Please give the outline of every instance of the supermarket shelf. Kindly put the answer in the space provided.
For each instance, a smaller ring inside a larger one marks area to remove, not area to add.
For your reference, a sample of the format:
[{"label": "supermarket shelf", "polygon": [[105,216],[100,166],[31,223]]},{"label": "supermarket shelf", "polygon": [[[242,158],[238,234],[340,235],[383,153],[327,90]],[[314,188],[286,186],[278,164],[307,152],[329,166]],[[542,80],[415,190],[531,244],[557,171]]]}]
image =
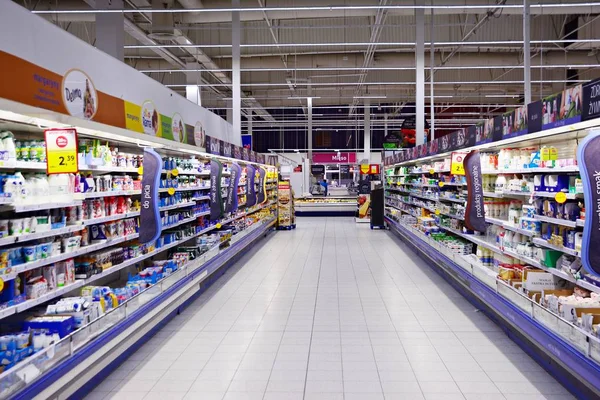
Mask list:
[{"label": "supermarket shelf", "polygon": [[73,283],[49,292],[35,299],[31,299],[10,307],[5,308],[0,311],[0,319],[26,310],[36,306],[57,297],[83,286],[84,282],[79,280]]},{"label": "supermarket shelf", "polygon": [[442,226],[438,226],[442,229],[449,231],[474,243],[480,246],[491,250],[497,253],[502,253],[501,249],[495,245],[472,234],[466,234],[456,229],[448,227]]},{"label": "supermarket shelf", "polygon": [[[430,174],[430,171],[428,170],[426,171],[416,171],[408,172],[408,175],[415,175],[426,174]],[[448,170],[434,170],[433,174],[438,173],[448,173],[450,172],[449,168]]]},{"label": "supermarket shelf", "polygon": [[210,215],[210,211],[204,211],[202,212],[201,212],[197,214],[195,214],[195,217],[205,216],[206,215]]},{"label": "supermarket shelf", "polygon": [[464,221],[464,216],[460,216],[453,214],[444,212],[440,210],[439,213],[446,216],[459,220]]},{"label": "supermarket shelf", "polygon": [[[589,357],[589,347],[593,343],[586,343],[587,354],[577,349],[573,343],[562,338],[556,330],[549,330],[547,322],[544,322],[536,311],[542,307],[516,291],[512,291],[525,306],[519,305],[501,292],[500,285],[507,286],[497,281],[487,282],[481,276],[481,270],[470,263],[470,268],[464,268],[465,258],[445,251],[423,235],[419,235],[386,216],[386,221],[395,233],[427,262],[438,271],[480,309],[482,303],[486,306],[486,310],[498,317],[500,323],[525,334],[531,342],[517,341],[519,345],[529,350],[534,349],[555,361],[550,363],[544,359],[538,358],[557,378],[562,379],[561,370],[552,368],[554,363],[559,364],[595,391],[600,393],[600,364]],[[566,324],[569,330],[577,333],[589,342],[593,342],[598,346],[598,339],[592,337],[570,324]],[[554,316],[552,322],[560,322],[559,316]],[[586,385],[581,385],[578,390]]]},{"label": "supermarket shelf", "polygon": [[12,205],[13,201],[12,198],[8,197],[0,197],[0,205]]},{"label": "supermarket shelf", "polygon": [[539,233],[533,231],[520,228],[511,225],[507,223],[506,223],[502,225],[504,229],[515,232],[521,234],[525,236],[532,237],[539,235]]},{"label": "supermarket shelf", "polygon": [[47,164],[44,162],[37,162],[17,161],[13,161],[15,162],[4,164],[6,165],[0,165],[0,170],[28,170],[47,171]]},{"label": "supermarket shelf", "polygon": [[[563,226],[570,227],[583,226],[583,221],[581,220],[575,221],[566,220],[539,215],[535,215],[535,219],[540,221]],[[581,225],[580,222],[581,221]]]},{"label": "supermarket shelf", "polygon": [[579,171],[578,166],[569,166],[571,167],[553,168],[532,168],[514,169],[492,170],[482,170],[482,174],[486,175],[509,174],[522,174],[545,173],[578,173]]},{"label": "supermarket shelf", "polygon": [[504,197],[503,194],[499,193],[493,192],[484,191],[483,193],[484,197],[495,198],[502,198]]},{"label": "supermarket shelf", "polygon": [[453,202],[461,204],[464,204],[466,200],[462,199],[446,198],[442,196],[440,196],[439,199],[441,201],[446,201]]},{"label": "supermarket shelf", "polygon": [[501,219],[489,217],[485,217],[485,221],[488,223],[495,224],[493,225],[503,226],[508,223],[508,221]]},{"label": "supermarket shelf", "polygon": [[419,194],[413,192],[409,192],[410,196],[411,196],[428,200],[436,202],[438,201],[438,198],[427,196]]},{"label": "supermarket shelf", "polygon": [[196,197],[192,198],[192,200],[197,201],[210,200],[210,196],[199,196],[201,197]]},{"label": "supermarket shelf", "polygon": [[[536,192],[535,191],[534,196],[538,197],[555,198],[557,192]],[[583,199],[584,196],[583,193],[565,193],[567,200]]]},{"label": "supermarket shelf", "polygon": [[171,229],[181,225],[195,221],[198,217],[199,216],[191,216],[193,217],[186,218],[175,223],[163,226],[162,229],[163,230]]},{"label": "supermarket shelf", "polygon": [[564,253],[574,256],[579,256],[579,253],[573,249],[567,248],[563,246],[556,246],[552,244],[551,244],[546,240],[539,238],[534,238],[532,243],[551,249],[563,252]]},{"label": "supermarket shelf", "polygon": [[535,194],[531,192],[527,192],[509,191],[505,191],[501,194],[505,197],[522,197],[522,196],[526,197],[530,197]]},{"label": "supermarket shelf", "polygon": [[27,234],[16,236],[11,236],[4,238],[0,239],[0,246],[7,245],[19,242],[19,243],[23,242],[65,234],[76,232],[81,230],[85,227],[80,224],[76,225],[72,225],[57,229],[52,229],[48,231],[39,232]]},{"label": "supermarket shelf", "polygon": [[[177,169],[178,173],[178,175],[185,175],[204,176],[210,176],[210,171],[203,171],[185,170]],[[162,175],[163,174],[170,173],[173,171],[171,170],[166,170],[165,169],[161,170]]]},{"label": "supermarket shelf", "polygon": [[82,202],[80,201],[74,201],[66,203],[51,203],[31,204],[17,205],[13,203],[12,208],[14,212],[19,213],[24,212],[37,211],[60,208],[81,206]]},{"label": "supermarket shelf", "polygon": [[90,225],[94,225],[107,222],[123,219],[136,217],[140,215],[140,211],[135,211],[131,212],[122,214],[118,214],[110,216],[86,220],[82,221],[82,225],[86,226]]},{"label": "supermarket shelf", "polygon": [[125,196],[141,195],[141,190],[131,190],[129,191],[116,191],[100,192],[84,193],[80,193],[75,195],[76,197],[85,199],[96,198],[106,197]]},{"label": "supermarket shelf", "polygon": [[[77,348],[71,347],[71,352],[58,361],[55,368],[44,371],[42,376],[29,385],[17,388],[18,392],[12,395],[14,400],[19,399],[44,398],[43,392],[71,392],[75,398],[83,398],[87,389],[81,389],[91,377],[102,376],[102,368],[109,364],[112,369],[118,362],[117,357],[131,355],[137,344],[146,333],[150,332],[170,317],[173,310],[194,299],[193,295],[201,290],[205,286],[198,284],[214,277],[213,273],[228,265],[246,249],[266,234],[277,220],[271,219],[249,227],[247,234],[232,243],[230,247],[192,261],[184,267],[177,280],[160,280],[168,284],[159,283],[152,287],[158,287],[160,293],[146,302],[136,303],[135,298],[131,300],[133,305],[131,313],[127,310],[125,318],[101,332],[99,336]],[[59,379],[68,373],[81,378],[65,380]],[[76,334],[64,338],[63,341],[72,341]],[[101,361],[92,363],[90,368],[90,360],[100,357]],[[135,335],[131,334],[131,329],[135,329]]]},{"label": "supermarket shelf", "polygon": [[173,205],[160,207],[159,210],[160,211],[165,211],[182,208],[194,206],[197,204],[193,201],[191,201],[189,202],[181,203]]},{"label": "supermarket shelf", "polygon": [[[468,184],[466,183],[452,183],[442,182],[444,183],[443,187],[450,186],[458,186],[458,187],[462,186],[466,186]],[[438,185],[437,185],[438,187],[440,186]]]},{"label": "supermarket shelf", "polygon": [[[198,186],[200,187],[186,188],[175,188],[175,192],[190,191],[205,190],[210,189],[210,186]],[[161,188],[160,187],[159,192],[162,193],[169,192],[167,191],[171,188]]]},{"label": "supermarket shelf", "polygon": [[138,173],[138,167],[126,167],[104,166],[91,166],[79,164],[79,171],[102,172],[128,173]]}]

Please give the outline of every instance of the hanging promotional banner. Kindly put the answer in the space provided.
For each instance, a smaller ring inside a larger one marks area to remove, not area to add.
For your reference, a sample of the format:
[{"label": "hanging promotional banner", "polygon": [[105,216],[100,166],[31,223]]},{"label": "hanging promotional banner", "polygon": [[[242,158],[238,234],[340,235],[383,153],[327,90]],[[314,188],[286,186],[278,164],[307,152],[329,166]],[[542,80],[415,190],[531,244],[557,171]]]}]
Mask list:
[{"label": "hanging promotional banner", "polygon": [[583,103],[582,96],[582,85],[578,85],[573,87],[565,89],[561,92],[547,97],[542,100],[542,129],[545,130],[567,125],[581,121],[582,117],[582,107]]},{"label": "hanging promotional banner", "polygon": [[323,165],[311,165],[311,174],[314,176],[323,175],[325,172],[325,166]]},{"label": "hanging promotional banner", "polygon": [[[246,207],[253,207],[256,203],[256,199],[255,182],[256,170],[254,166],[248,164],[247,168],[246,191],[247,194]],[[246,150],[248,149],[243,149]]]},{"label": "hanging promotional banner", "polygon": [[261,204],[265,202],[266,200],[266,171],[263,167],[258,167],[259,176],[258,185],[259,189],[258,192],[256,196],[256,202],[257,204]]},{"label": "hanging promotional banner", "polygon": [[159,210],[159,196],[158,192],[160,185],[160,179],[163,162],[161,158],[152,148],[144,148],[141,202],[140,218],[139,243],[146,243],[155,241],[160,235],[162,229],[162,225]]},{"label": "hanging promotional banner", "polygon": [[598,79],[583,85],[582,89],[583,95],[583,103],[582,120],[587,120],[600,117],[600,79]]},{"label": "hanging promotional banner", "polygon": [[316,164],[336,164],[340,163],[349,164],[354,164],[357,160],[356,153],[346,152],[333,152],[329,153],[314,153],[312,158],[312,162]]},{"label": "hanging promotional banner", "polygon": [[251,150],[252,148],[252,134],[243,134],[242,136],[241,134],[242,143],[242,147]]},{"label": "hanging promotional banner", "polygon": [[45,135],[47,168],[47,174],[78,173],[78,146],[77,133],[76,129],[70,128],[68,129],[49,129],[44,131]]},{"label": "hanging promotional banner", "polygon": [[464,166],[467,183],[467,201],[465,213],[465,226],[469,229],[476,231],[485,232],[487,228],[485,218],[483,187],[483,180],[481,170],[480,155],[478,151],[472,151],[465,156],[464,161]]},{"label": "hanging promotional banner", "polygon": [[227,189],[227,195],[225,205],[225,213],[231,213],[236,211],[238,207],[238,191],[239,183],[241,172],[241,167],[234,163],[230,167],[231,172],[229,185]]},{"label": "hanging promotional banner", "polygon": [[383,148],[386,149],[398,149],[402,147],[402,136],[400,132],[390,132],[384,137],[383,144]]},{"label": "hanging promotional banner", "polygon": [[591,215],[586,215],[583,234],[581,252],[581,257],[582,263],[586,271],[596,276],[600,276],[600,240],[600,156],[600,131],[592,131],[580,144],[577,151],[577,158],[580,165],[580,171],[583,183],[584,191],[584,199],[586,206],[586,212]]},{"label": "hanging promotional banner", "polygon": [[213,158],[211,161],[210,188],[210,220],[213,221],[218,220],[222,218],[224,212],[223,207],[223,201],[221,191],[221,183],[223,166],[221,162]]},{"label": "hanging promotional banner", "polygon": [[465,156],[469,153],[461,152],[453,152],[451,155],[451,174],[460,175],[465,175],[465,171],[464,162]]}]

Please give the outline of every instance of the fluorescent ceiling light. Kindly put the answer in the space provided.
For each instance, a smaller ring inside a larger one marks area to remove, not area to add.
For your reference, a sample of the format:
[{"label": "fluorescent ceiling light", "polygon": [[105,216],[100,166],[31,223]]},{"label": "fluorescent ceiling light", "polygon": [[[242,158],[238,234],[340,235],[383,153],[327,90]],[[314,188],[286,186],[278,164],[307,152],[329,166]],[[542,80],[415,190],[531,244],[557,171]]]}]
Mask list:
[{"label": "fluorescent ceiling light", "polygon": [[[310,6],[265,7],[255,7],[207,8],[182,8],[160,9],[101,9],[67,10],[48,10],[32,11],[32,13],[39,14],[99,14],[104,13],[121,14],[146,13],[150,14],[157,13],[169,14],[176,13],[193,13],[240,12],[244,13],[255,12],[259,13],[281,11],[299,12],[306,11],[322,11],[327,12],[339,10],[409,10],[420,9],[427,10],[431,9],[446,10],[459,9],[457,10],[472,9],[490,10],[490,8],[513,9],[521,9],[525,6],[521,4],[496,4],[462,5],[433,4],[431,5],[354,5]],[[532,9],[556,8],[595,7],[599,5],[594,2],[578,2],[580,3],[536,4],[532,4],[528,7]]]},{"label": "fluorescent ceiling light", "polygon": [[494,94],[492,95],[485,95],[486,98],[517,98],[524,97],[521,95],[501,94]]},{"label": "fluorescent ceiling light", "polygon": [[[319,99],[322,97],[316,96],[290,96],[286,98],[289,99]],[[286,84],[285,84],[286,86],[288,85]]]},{"label": "fluorescent ceiling light", "polygon": [[385,95],[366,95],[362,96],[353,96],[354,99],[385,99],[388,97]]}]

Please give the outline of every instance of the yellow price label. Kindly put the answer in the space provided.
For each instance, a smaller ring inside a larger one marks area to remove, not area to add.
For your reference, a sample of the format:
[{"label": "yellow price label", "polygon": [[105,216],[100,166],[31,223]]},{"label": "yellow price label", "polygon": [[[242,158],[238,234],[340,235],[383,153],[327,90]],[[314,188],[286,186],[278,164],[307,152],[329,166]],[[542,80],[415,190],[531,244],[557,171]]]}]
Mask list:
[{"label": "yellow price label", "polygon": [[47,173],[51,174],[74,173],[78,173],[78,155],[77,130],[70,128],[68,129],[50,129],[45,131],[47,167]]},{"label": "yellow price label", "polygon": [[442,181],[440,181],[439,180],[438,185],[440,188],[445,186],[445,183]]},{"label": "yellow price label", "polygon": [[217,223],[216,226],[217,229],[219,229],[223,226],[219,223]]},{"label": "yellow price label", "polygon": [[439,215],[438,216],[440,215],[440,210],[435,210],[435,215]]},{"label": "yellow price label", "polygon": [[139,166],[141,167],[138,167],[137,173],[140,175],[143,175],[143,166]]},{"label": "yellow price label", "polygon": [[2,292],[4,288],[5,284],[4,286],[4,281],[1,277],[0,279],[0,292]]},{"label": "yellow price label", "polygon": [[175,168],[171,170],[171,175],[176,177],[180,174],[179,173],[178,169]]},{"label": "yellow price label", "polygon": [[558,192],[557,194],[556,192],[555,199],[556,201],[561,204],[566,202],[567,198],[567,195],[563,192]]},{"label": "yellow price label", "polygon": [[435,174],[435,170],[433,168],[429,170],[430,175],[431,174]]},{"label": "yellow price label", "polygon": [[167,193],[172,196],[173,195],[175,194],[175,189],[171,187],[172,188],[168,188]]}]

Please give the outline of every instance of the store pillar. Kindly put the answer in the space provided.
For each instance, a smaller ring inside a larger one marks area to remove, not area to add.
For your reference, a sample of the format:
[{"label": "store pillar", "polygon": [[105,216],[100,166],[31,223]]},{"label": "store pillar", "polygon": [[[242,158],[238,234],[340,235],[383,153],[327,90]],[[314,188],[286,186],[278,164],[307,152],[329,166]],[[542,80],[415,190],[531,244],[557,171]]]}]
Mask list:
[{"label": "store pillar", "polygon": [[[123,28],[124,22],[124,14],[120,13],[97,13],[95,26],[96,30],[96,41],[95,46],[99,49],[117,59],[124,62],[124,38],[125,32]],[[96,9],[115,9],[119,10],[124,8],[123,0],[96,0]]]},{"label": "store pillar", "polygon": [[[233,138],[241,138],[241,92],[240,69],[240,47],[241,35],[240,16],[239,12],[232,12],[232,102],[233,100],[232,109]],[[232,0],[232,8],[240,8],[240,0]]]},{"label": "store pillar", "polygon": [[[416,145],[424,144],[425,138],[424,133],[425,125],[425,118],[424,114],[425,110],[425,104],[424,100],[425,94],[425,65],[424,61],[425,55],[424,48],[425,32],[424,9],[420,8],[415,10],[416,34],[416,50],[415,54],[416,76],[416,97],[415,101],[416,113]],[[418,5],[424,5],[423,0],[415,2]]]},{"label": "store pillar", "polygon": [[307,108],[308,113],[307,118],[308,118],[307,131],[307,141],[308,157],[309,161],[312,161],[312,150],[313,145],[312,140],[313,137],[312,132],[313,113],[312,112],[312,97],[308,97],[307,100]]},{"label": "store pillar", "polygon": [[530,11],[529,0],[524,0],[523,3],[524,4],[523,11],[523,38],[524,46],[523,50],[524,56],[523,55],[524,63],[524,104],[529,104],[532,102],[531,89],[531,65],[530,42]]},{"label": "store pillar", "polygon": [[366,99],[364,103],[364,154],[363,158],[370,162],[371,140],[370,114],[370,100]]}]

